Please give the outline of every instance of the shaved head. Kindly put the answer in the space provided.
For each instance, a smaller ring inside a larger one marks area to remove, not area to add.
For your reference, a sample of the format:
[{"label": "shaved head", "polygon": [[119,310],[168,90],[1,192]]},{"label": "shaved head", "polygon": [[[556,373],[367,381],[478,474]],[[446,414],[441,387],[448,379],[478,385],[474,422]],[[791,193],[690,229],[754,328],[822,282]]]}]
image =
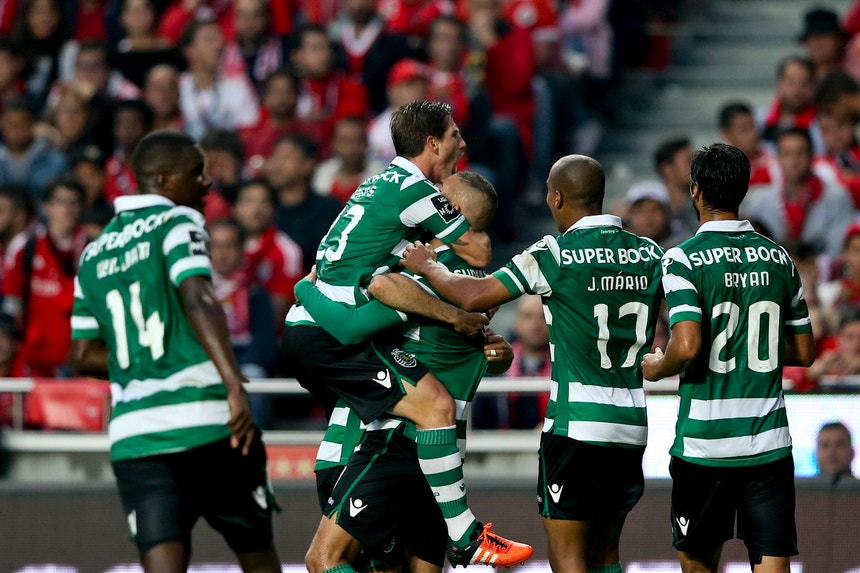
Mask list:
[{"label": "shaved head", "polygon": [[195,149],[198,145],[193,138],[182,132],[171,130],[159,130],[149,134],[140,141],[135,150],[132,160],[133,170],[138,181],[148,179],[161,173],[175,173],[188,166],[187,152]]},{"label": "shaved head", "polygon": [[605,193],[605,176],[602,166],[595,159],[582,155],[568,155],[558,160],[551,168],[548,179],[550,189],[560,191],[565,201],[577,206],[601,209]]}]

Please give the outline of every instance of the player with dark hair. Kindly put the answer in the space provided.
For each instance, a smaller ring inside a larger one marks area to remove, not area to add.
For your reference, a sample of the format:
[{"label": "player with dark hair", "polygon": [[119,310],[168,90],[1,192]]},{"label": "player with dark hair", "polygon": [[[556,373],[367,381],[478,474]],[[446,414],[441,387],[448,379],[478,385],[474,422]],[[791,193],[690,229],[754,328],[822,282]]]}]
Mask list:
[{"label": "player with dark hair", "polygon": [[[405,267],[428,280],[443,298],[470,310],[487,310],[528,293],[543,296],[553,364],[550,397],[539,450],[538,506],[548,538],[550,564],[557,573],[622,573],[618,544],[626,516],[644,492],[642,461],[647,435],[645,396],[638,364],[653,339],[661,295],[659,278],[662,250],[653,241],[622,231],[620,218],[602,213],[606,177],[600,164],[589,156],[573,155],[562,158],[552,167],[547,182],[547,202],[561,236],[546,236],[485,279],[450,272],[437,262],[434,251],[420,244],[407,249]],[[374,288],[379,276],[371,284],[371,292],[385,303],[385,293]]]},{"label": "player with dark hair", "polygon": [[210,182],[204,171],[204,153],[191,137],[179,132],[159,131],[142,138],[132,160],[140,194],[116,199],[116,216],[84,252],[75,285],[72,330],[74,359],[80,371],[109,373],[114,404],[109,429],[112,464],[131,533],[146,572],[186,571],[191,555],[191,530],[198,517],[204,517],[227,541],[245,572],[278,572],[282,569],[273,545],[271,514],[274,501],[267,483],[265,451],[250,410],[243,378],[233,352],[223,311],[212,286],[206,234],[200,209]]},{"label": "player with dark hair", "polygon": [[738,220],[738,209],[747,192],[751,166],[741,149],[720,142],[702,149],[693,160],[691,196],[702,223],[696,235],[663,255],[663,284],[668,304],[671,335],[665,354],[659,349],[642,360],[643,377],[652,381],[680,373],[680,406],[670,468],[673,480],[672,515],[674,541],[684,573],[717,572],[723,543],[733,537],[736,514],[738,537],[744,540],[754,573],[788,573],[790,557],[796,554],[794,467],[782,386],[782,366],[790,364],[809,366],[815,357],[815,344],[799,275],[786,249],[756,233],[748,221]]}]

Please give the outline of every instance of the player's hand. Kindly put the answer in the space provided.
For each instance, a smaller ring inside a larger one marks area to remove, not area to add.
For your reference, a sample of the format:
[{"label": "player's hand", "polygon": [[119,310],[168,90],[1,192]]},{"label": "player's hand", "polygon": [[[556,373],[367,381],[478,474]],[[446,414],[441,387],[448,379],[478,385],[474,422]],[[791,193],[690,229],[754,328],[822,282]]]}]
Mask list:
[{"label": "player's hand", "polygon": [[310,272],[304,278],[315,284],[317,280],[317,268],[314,264],[311,268]]},{"label": "player's hand", "polygon": [[459,333],[469,337],[475,336],[483,332],[484,328],[489,324],[489,320],[485,314],[479,313],[469,312],[459,309],[456,320],[453,324],[454,329]]},{"label": "player's hand", "polygon": [[[241,386],[237,390],[229,392],[227,397],[231,416],[228,422],[228,426],[231,432],[231,447],[235,448],[241,448],[242,454],[247,455],[256,431],[247,393]],[[247,383],[247,379],[242,380]]]},{"label": "player's hand", "polygon": [[488,329],[485,339],[484,352],[488,362],[504,362],[511,363],[514,357],[513,347],[501,336]]},{"label": "player's hand", "polygon": [[644,356],[641,364],[643,376],[646,380],[653,381],[658,380],[663,377],[659,375],[660,367],[664,355],[662,350],[658,346],[653,353],[649,353]]},{"label": "player's hand", "polygon": [[406,247],[401,264],[406,268],[415,274],[423,276],[428,265],[434,263],[437,259],[435,250],[429,245],[425,244],[420,241],[416,241],[415,243]]}]

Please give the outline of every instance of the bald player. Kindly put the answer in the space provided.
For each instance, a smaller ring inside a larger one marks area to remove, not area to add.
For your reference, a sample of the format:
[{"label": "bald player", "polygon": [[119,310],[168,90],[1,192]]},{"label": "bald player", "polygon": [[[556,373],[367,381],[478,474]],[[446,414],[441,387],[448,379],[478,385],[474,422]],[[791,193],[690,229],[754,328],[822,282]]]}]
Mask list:
[{"label": "bald player", "polygon": [[[407,250],[404,266],[426,278],[442,297],[466,309],[486,310],[528,293],[542,296],[553,363],[550,400],[541,438],[537,492],[538,506],[548,538],[549,558],[553,571],[569,573],[622,573],[618,543],[626,516],[642,495],[644,484],[641,463],[647,436],[646,409],[639,362],[651,346],[662,292],[660,285],[662,251],[654,242],[622,230],[620,218],[602,214],[605,184],[603,168],[592,158],[571,154],[554,163],[547,181],[547,203],[561,235],[544,237],[490,276],[479,278],[451,273],[436,262],[433,250],[421,244]],[[370,291],[384,301],[384,292],[376,293],[372,282]]]}]

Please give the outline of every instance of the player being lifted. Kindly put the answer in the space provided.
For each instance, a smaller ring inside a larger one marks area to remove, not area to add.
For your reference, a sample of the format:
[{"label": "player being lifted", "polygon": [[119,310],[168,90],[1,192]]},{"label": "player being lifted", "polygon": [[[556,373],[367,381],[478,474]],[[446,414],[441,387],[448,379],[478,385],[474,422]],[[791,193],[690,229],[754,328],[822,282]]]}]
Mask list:
[{"label": "player being lifted", "polygon": [[[533,553],[532,547],[502,538],[479,523],[468,506],[456,434],[454,401],[441,383],[420,363],[392,342],[380,339],[346,347],[315,323],[311,314],[298,304],[288,312],[283,339],[284,361],[292,368],[297,379],[323,403],[330,402],[331,392],[343,399],[366,424],[388,412],[412,421],[417,425],[416,439],[419,462],[444,516],[455,564],[465,564],[491,556],[498,567],[522,562]],[[357,306],[367,303],[366,288],[374,275],[384,273],[397,264],[404,248],[417,239],[435,236],[454,250],[466,263],[481,269],[490,261],[489,237],[471,230],[469,224],[434,186],[453,172],[466,147],[447,103],[417,101],[397,109],[391,120],[392,137],[398,154],[386,170],[365,180],[351,197],[321,243],[317,257],[318,289],[331,300]],[[480,332],[487,323],[486,317],[465,313],[438,300],[410,279],[395,274],[388,279],[401,281],[391,306],[452,323],[458,320],[462,331]]]},{"label": "player being lifted", "polygon": [[750,166],[744,154],[735,147],[719,143],[702,149],[692,161],[691,196],[702,223],[696,235],[665,253],[663,260],[663,283],[668,303],[671,335],[665,354],[658,350],[642,361],[643,375],[650,381],[680,373],[680,404],[670,468],[673,480],[672,517],[674,541],[684,573],[716,573],[724,541],[733,538],[736,514],[738,537],[744,540],[754,573],[789,573],[790,556],[796,555],[794,467],[782,387],[782,373],[784,364],[810,365],[816,352],[800,277],[785,249],[755,232],[750,222],[738,220],[738,209],[748,190]]},{"label": "player being lifted", "polygon": [[185,572],[190,558],[191,528],[201,515],[222,534],[246,573],[279,572],[281,567],[272,542],[272,498],[267,479],[265,450],[252,418],[242,376],[231,347],[224,314],[213,289],[202,208],[204,196],[211,183],[204,173],[204,155],[191,137],[175,131],[156,131],[140,141],[132,160],[140,194],[117,198],[115,205],[117,213],[98,238],[85,249],[76,279],[72,320],[73,354],[80,370],[110,374],[113,407],[109,429],[111,457],[123,506],[145,572]]},{"label": "player being lifted", "polygon": [[660,300],[660,249],[655,243],[622,230],[620,218],[601,214],[606,179],[599,163],[589,157],[573,155],[558,160],[550,171],[547,183],[547,202],[561,235],[544,237],[490,276],[481,278],[452,273],[436,262],[434,250],[419,244],[407,250],[405,267],[428,280],[442,297],[469,310],[489,309],[529,293],[543,296],[553,364],[550,398],[539,453],[538,504],[548,539],[550,563],[554,571],[568,573],[622,573],[618,544],[625,517],[642,495],[644,484],[641,462],[647,437],[645,398],[639,362],[652,343]]}]

